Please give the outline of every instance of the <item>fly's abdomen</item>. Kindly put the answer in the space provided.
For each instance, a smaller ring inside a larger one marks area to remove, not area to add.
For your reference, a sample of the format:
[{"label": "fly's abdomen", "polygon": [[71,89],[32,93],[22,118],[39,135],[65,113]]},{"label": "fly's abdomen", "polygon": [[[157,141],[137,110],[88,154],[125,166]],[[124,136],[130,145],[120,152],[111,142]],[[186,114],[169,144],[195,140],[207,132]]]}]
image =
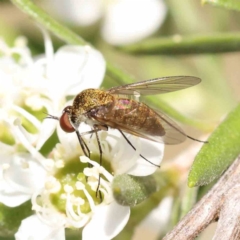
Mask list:
[{"label": "fly's abdomen", "polygon": [[157,113],[146,105],[142,103],[133,100],[127,99],[117,99],[115,102],[114,106],[111,111],[111,117],[109,116],[117,125],[124,125],[136,131],[144,132],[145,133],[154,136],[161,136],[165,135],[165,132],[163,127],[161,124],[159,116]]}]

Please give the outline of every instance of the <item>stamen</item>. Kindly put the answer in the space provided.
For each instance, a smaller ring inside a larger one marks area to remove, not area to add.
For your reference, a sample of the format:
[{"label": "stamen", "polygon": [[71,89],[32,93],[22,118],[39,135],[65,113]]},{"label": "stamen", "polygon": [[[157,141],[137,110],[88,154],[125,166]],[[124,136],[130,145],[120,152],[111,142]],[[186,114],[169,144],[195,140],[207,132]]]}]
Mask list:
[{"label": "stamen", "polygon": [[[71,227],[75,227],[78,228],[82,227],[89,221],[90,215],[91,214],[83,214],[81,211],[80,206],[84,204],[85,202],[83,198],[72,196],[74,195],[67,194],[66,203],[66,214],[68,218],[68,223],[71,224]],[[84,188],[84,184],[83,186],[80,182],[78,185],[79,189],[80,189]],[[77,211],[76,213],[73,207],[75,206],[73,205],[77,206]]]},{"label": "stamen", "polygon": [[[93,167],[91,168],[85,167],[82,173],[76,173],[72,180],[68,179],[71,184],[65,184],[61,188],[61,181],[54,177],[49,177],[45,184],[45,188],[32,199],[33,207],[36,211],[38,216],[46,223],[53,225],[56,223],[56,219],[59,213],[55,215],[52,205],[54,201],[52,202],[50,195],[55,192],[60,191],[56,197],[62,199],[60,200],[65,201],[65,215],[61,214],[58,216],[65,216],[65,226],[79,228],[85,226],[92,216],[98,206],[102,204],[106,205],[111,203],[113,199],[111,191],[111,183],[113,176],[109,173],[102,167],[98,163],[91,160],[84,156],[80,157],[81,162],[90,163]],[[103,174],[106,178],[101,178],[101,182],[99,190],[101,191],[104,197],[102,203],[95,203],[96,199],[92,195],[93,194],[91,190],[89,192],[89,186],[96,191],[98,184],[98,180],[99,174]],[[76,179],[77,176],[78,182],[77,180],[73,186],[71,181]],[[60,192],[63,188],[64,193]],[[62,163],[62,160],[59,160],[59,163]],[[63,211],[62,205],[60,207]],[[55,211],[58,207],[56,205]]]},{"label": "stamen", "polygon": [[47,189],[49,192],[50,193],[55,193],[59,192],[61,188],[61,184],[60,183],[55,177],[51,176],[52,177],[49,177],[45,184],[46,191]]},{"label": "stamen", "polygon": [[66,212],[67,216],[74,220],[75,221],[77,221],[81,219],[79,216],[79,215],[76,214],[73,208],[72,200],[71,199],[71,195],[69,194],[67,195],[66,204]]},{"label": "stamen", "polygon": [[74,202],[75,205],[81,205],[79,206],[84,205],[85,201],[83,198],[79,197],[75,197]]},{"label": "stamen", "polygon": [[38,25],[43,35],[44,41],[45,50],[46,60],[46,75],[49,76],[49,72],[53,62],[54,55],[54,51],[52,42],[49,34],[47,30],[41,26],[39,25]]},{"label": "stamen", "polygon": [[[40,191],[36,192],[32,195],[32,209],[35,210],[38,217],[42,222],[46,224],[51,226],[56,227],[56,223],[58,225],[65,225],[66,221],[66,219],[63,214],[61,214],[51,207],[51,203],[49,201],[49,196],[45,194]],[[39,205],[39,198],[40,198],[43,205]]]},{"label": "stamen", "polygon": [[69,186],[71,185],[66,184],[65,186],[64,184],[64,191],[68,194],[72,193],[73,191],[73,187]]},{"label": "stamen", "polygon": [[94,201],[92,197],[88,192],[86,189],[84,184],[80,184],[79,180],[77,183],[76,181],[76,185],[77,189],[82,190],[87,198],[91,209],[91,211],[94,211],[95,210],[95,206]]},{"label": "stamen", "polygon": [[84,175],[88,177],[94,177],[94,179],[97,179],[99,174],[101,173],[96,169],[96,167],[93,168],[85,168],[83,171]]},{"label": "stamen", "polygon": [[65,164],[63,160],[59,160],[55,162],[56,169],[57,168],[62,168],[66,165]]},{"label": "stamen", "polygon": [[88,163],[89,158],[85,156],[80,156],[80,161],[83,163]]},{"label": "stamen", "polygon": [[55,162],[51,159],[44,159],[44,162],[43,160],[42,164],[45,168],[46,170],[50,172],[51,170],[52,172],[55,166]]},{"label": "stamen", "polygon": [[67,195],[64,193],[63,192],[60,196],[61,199],[67,199]]},{"label": "stamen", "polygon": [[16,118],[14,122],[14,124],[16,127],[14,129],[14,133],[16,137],[19,141],[32,155],[45,169],[45,165],[44,167],[43,162],[45,159],[31,144],[28,140],[26,136],[26,134],[28,134],[24,128],[22,127],[21,122],[19,118]]},{"label": "stamen", "polygon": [[[80,210],[80,214],[79,215],[79,211],[77,211],[78,215],[75,213],[73,209],[71,204],[66,206],[66,215],[68,216],[67,221],[67,222],[70,228],[71,227],[80,228],[86,225],[86,224],[89,220],[91,216],[90,214],[82,214]],[[77,206],[77,209],[80,209],[80,206]]]},{"label": "stamen", "polygon": [[13,104],[12,106],[13,110],[14,110],[19,113],[24,117],[30,122],[39,130],[40,130],[41,126],[41,122],[34,116],[28,112],[24,109],[18,106]]}]

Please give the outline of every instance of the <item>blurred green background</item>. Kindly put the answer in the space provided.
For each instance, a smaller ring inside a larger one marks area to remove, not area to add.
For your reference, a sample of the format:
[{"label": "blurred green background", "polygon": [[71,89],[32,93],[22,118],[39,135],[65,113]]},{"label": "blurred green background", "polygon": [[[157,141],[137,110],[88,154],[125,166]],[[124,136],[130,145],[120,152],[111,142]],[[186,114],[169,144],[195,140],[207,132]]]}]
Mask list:
[{"label": "blurred green background", "polygon": [[[184,131],[189,135],[204,140],[231,110],[236,106],[240,99],[240,55],[238,52],[211,54],[205,54],[159,55],[137,55],[129,54],[104,42],[100,35],[99,27],[101,23],[100,21],[92,26],[84,27],[80,27],[65,23],[61,19],[60,21],[77,33],[94,46],[103,54],[106,59],[130,74],[138,81],[162,76],[181,75],[190,75],[199,77],[203,80],[201,84],[193,88],[156,97],[163,100],[187,118],[194,119],[201,122],[202,126],[191,127],[183,124]],[[186,37],[195,35],[222,34],[239,31],[240,12],[214,7],[210,5],[202,5],[200,1],[194,0],[181,1],[167,0],[165,2],[168,8],[168,12],[165,21],[161,27],[153,37],[166,37],[174,35],[182,35]],[[11,45],[17,36],[24,36],[28,39],[30,48],[34,55],[42,54],[44,50],[42,34],[31,19],[30,19],[9,2],[5,0],[0,0],[0,36],[6,40]],[[191,149],[192,142],[189,140],[182,144],[177,146],[166,147],[166,153],[164,159],[163,168],[169,164],[169,160],[173,161],[187,149]],[[102,85],[103,89],[120,84],[106,78]],[[54,13],[46,7],[46,1],[33,1],[37,4],[45,9],[50,15],[54,17]],[[53,36],[55,50],[65,43]],[[144,239],[143,233],[152,234],[145,229],[134,239]],[[182,185],[186,186],[186,177],[183,173]],[[189,154],[190,161],[194,159],[193,155]],[[209,237],[204,236],[200,239],[206,239]]]}]

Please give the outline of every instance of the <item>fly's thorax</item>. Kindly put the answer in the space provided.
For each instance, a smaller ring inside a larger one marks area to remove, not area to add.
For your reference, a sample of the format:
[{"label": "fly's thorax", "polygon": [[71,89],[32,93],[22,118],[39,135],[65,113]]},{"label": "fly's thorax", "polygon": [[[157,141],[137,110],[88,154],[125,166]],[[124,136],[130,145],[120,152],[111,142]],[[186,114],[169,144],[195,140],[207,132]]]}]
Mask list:
[{"label": "fly's thorax", "polygon": [[105,91],[96,89],[87,89],[78,94],[75,98],[73,104],[73,112],[78,114],[82,114],[90,111],[90,110],[99,106],[102,106],[114,101],[114,96],[110,94]]},{"label": "fly's thorax", "polygon": [[114,102],[114,96],[110,94],[105,91],[96,89],[86,89],[80,93],[76,96],[73,102],[72,111],[70,115],[70,120],[74,126],[74,127],[78,127],[82,121],[89,124],[89,118],[88,113],[92,110],[97,108],[108,104]]}]

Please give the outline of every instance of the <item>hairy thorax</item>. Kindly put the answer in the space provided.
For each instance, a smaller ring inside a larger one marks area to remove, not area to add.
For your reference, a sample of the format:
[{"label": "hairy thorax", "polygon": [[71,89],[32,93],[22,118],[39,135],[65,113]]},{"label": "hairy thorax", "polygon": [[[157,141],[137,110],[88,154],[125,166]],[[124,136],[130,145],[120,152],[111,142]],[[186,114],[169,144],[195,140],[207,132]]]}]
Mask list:
[{"label": "hairy thorax", "polygon": [[86,122],[85,115],[86,114],[91,110],[98,107],[99,106],[103,106],[114,102],[114,96],[102,90],[94,89],[86,89],[77,95],[74,100],[72,108],[72,114],[71,120],[74,124],[78,124],[81,122]]}]

